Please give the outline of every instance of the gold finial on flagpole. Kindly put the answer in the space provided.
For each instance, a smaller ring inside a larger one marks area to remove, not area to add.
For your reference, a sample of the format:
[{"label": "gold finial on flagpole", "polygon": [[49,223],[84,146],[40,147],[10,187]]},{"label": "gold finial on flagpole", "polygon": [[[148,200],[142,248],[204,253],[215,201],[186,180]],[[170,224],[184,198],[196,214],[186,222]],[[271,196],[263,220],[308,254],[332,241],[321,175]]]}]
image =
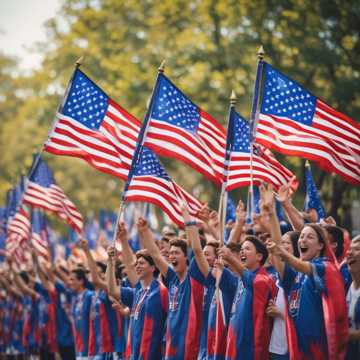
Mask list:
[{"label": "gold finial on flagpole", "polygon": [[234,90],[232,90],[230,98],[230,104],[233,106],[236,104],[237,100],[236,94]]},{"label": "gold finial on flagpole", "polygon": [[257,55],[259,60],[263,60],[265,55],[265,52],[263,46],[261,45],[258,50]]},{"label": "gold finial on flagpole", "polygon": [[80,67],[82,64],[84,60],[84,56],[81,56],[80,59],[79,57],[75,63],[75,65],[76,67]]},{"label": "gold finial on flagpole", "polygon": [[165,65],[166,61],[165,58],[161,63],[158,69],[159,74],[160,73],[164,73],[165,69]]},{"label": "gold finial on flagpole", "polygon": [[311,166],[309,161],[307,159],[305,162],[305,168],[310,168]]}]

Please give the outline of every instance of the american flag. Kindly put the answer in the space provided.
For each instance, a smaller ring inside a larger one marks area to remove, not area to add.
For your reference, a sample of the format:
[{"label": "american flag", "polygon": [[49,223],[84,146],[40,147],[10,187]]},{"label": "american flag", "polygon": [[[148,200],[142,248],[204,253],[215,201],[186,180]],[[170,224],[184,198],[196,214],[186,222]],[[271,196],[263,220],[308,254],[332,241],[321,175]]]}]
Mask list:
[{"label": "american flag", "polygon": [[184,190],[174,182],[173,182],[165,171],[156,155],[149,149],[143,146],[138,163],[133,166],[135,166],[133,174],[127,190],[124,196],[124,201],[136,201],[149,202],[161,208],[171,219],[175,223],[183,228],[184,224],[179,202],[185,200],[188,204],[191,216],[195,217],[202,206],[201,202]]},{"label": "american flag", "polygon": [[57,121],[45,145],[45,150],[54,154],[71,156],[84,159],[95,168],[101,171],[126,180],[136,144],[138,133],[141,125],[139,121],[106,95],[100,88],[81,71],[76,69],[69,92],[61,113],[57,113]]},{"label": "american flag", "polygon": [[51,255],[49,247],[49,238],[47,226],[47,222],[46,215],[40,211],[35,208],[32,212],[32,230],[31,239],[32,245],[35,249],[39,257],[48,261],[51,259]]},{"label": "american flag", "polygon": [[33,172],[30,176],[24,196],[23,202],[32,206],[38,208],[55,213],[60,218],[65,221],[78,232],[81,233],[83,226],[83,221],[82,216],[73,203],[65,194],[61,188],[56,183],[51,170],[48,166],[45,161],[40,158],[37,163],[35,163]]},{"label": "american flag", "polygon": [[270,65],[264,62],[264,84],[260,112],[256,132],[256,141],[269,148],[284,154],[299,156],[317,162],[324,170],[337,173],[350,183],[360,184],[360,124],[334,109],[313,95],[301,86],[275,69]]},{"label": "american flag", "polygon": [[258,185],[262,182],[272,183],[276,189],[283,184],[287,184],[292,181],[293,190],[297,189],[298,183],[294,179],[295,177],[293,173],[278,162],[270,151],[257,144],[251,144],[250,139],[250,127],[247,121],[240,116],[234,109],[231,109],[229,124],[229,131],[234,132],[227,139],[231,141],[230,152],[230,158],[228,172],[228,177],[226,190],[228,191],[243,186],[250,185],[250,146],[254,146],[253,155],[253,184]]},{"label": "american flag", "polygon": [[306,211],[310,209],[315,209],[317,212],[318,216],[318,220],[324,219],[326,216],[325,210],[321,201],[321,199],[314,181],[311,169],[310,164],[307,163],[305,167],[305,176],[306,194],[305,199],[304,210]]},{"label": "american flag", "polygon": [[168,79],[163,74],[159,74],[158,82],[153,101],[144,145],[161,155],[166,156],[173,157],[186,163],[211,180],[218,184],[223,183],[224,175],[224,162],[226,139],[226,133],[224,128],[213,118],[208,114],[202,110],[188,98]]},{"label": "american flag", "polygon": [[6,207],[1,207],[0,210],[0,262],[2,259],[4,255],[5,257],[5,253],[6,235]]}]

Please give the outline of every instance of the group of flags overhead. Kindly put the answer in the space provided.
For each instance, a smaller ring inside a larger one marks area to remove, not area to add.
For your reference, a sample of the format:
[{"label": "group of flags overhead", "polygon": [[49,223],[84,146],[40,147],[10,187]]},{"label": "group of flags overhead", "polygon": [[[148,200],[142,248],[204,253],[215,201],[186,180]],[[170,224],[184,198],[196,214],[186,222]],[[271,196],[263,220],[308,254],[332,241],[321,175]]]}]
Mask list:
[{"label": "group of flags overhead", "polygon": [[[270,150],[315,161],[325,170],[339,174],[348,182],[360,185],[360,124],[336,111],[295,82],[264,61],[259,60],[255,90],[260,100],[253,109],[255,117],[250,124],[230,105],[227,130],[193,102],[164,75],[162,69],[158,74],[147,115],[142,123],[113,100],[83,72],[77,66],[71,79],[65,99],[57,115],[57,120],[44,146],[45,152],[82,158],[98,170],[120,178],[126,182],[123,200],[150,202],[160,207],[179,227],[183,225],[180,207],[180,201],[186,201],[194,218],[202,206],[201,202],[174,182],[166,172],[157,155],[171,157],[185,163],[227,191],[243,186],[258,185],[264,181],[273,184],[275,188],[290,183],[294,192],[299,185],[293,173],[278,162]],[[6,235],[8,249],[15,254],[21,248],[22,240],[33,234],[32,239],[40,251],[47,257],[45,234],[41,229],[46,220],[38,218],[36,214],[30,215],[29,206],[53,213],[66,222],[79,234],[83,228],[82,216],[55,181],[51,171],[39,155],[34,161],[29,179],[22,179],[17,187],[9,195],[7,205],[3,212],[6,224],[1,224],[0,241]],[[317,201],[320,217],[324,214]],[[310,190],[312,184],[306,180]]]}]

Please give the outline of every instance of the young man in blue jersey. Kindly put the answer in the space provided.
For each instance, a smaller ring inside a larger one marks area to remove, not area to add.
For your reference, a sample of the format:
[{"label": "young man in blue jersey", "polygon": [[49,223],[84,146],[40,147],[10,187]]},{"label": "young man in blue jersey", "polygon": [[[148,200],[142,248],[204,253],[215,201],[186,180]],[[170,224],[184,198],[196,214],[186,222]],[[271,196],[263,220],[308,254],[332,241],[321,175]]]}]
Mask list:
[{"label": "young man in blue jersey", "polygon": [[[117,287],[115,280],[114,261],[116,257],[116,251],[114,247],[110,247],[108,250],[109,259],[108,264],[109,269],[108,274],[108,288],[111,295],[120,301],[131,309],[128,343],[126,353],[126,360],[156,360],[162,358],[162,344],[165,328],[165,324],[168,308],[168,292],[164,285],[158,281],[154,275],[156,268],[153,260],[146,250],[139,250],[134,256],[128,243],[127,232],[123,222],[118,226],[117,239],[122,244],[122,259],[127,271],[128,279],[133,288],[123,286]],[[147,225],[145,221],[139,221],[137,225],[140,238],[142,241],[142,234],[148,230]]]},{"label": "young man in blue jersey", "polygon": [[241,246],[240,260],[231,253],[230,249],[223,247],[219,250],[219,256],[228,263],[229,263],[234,270],[235,274],[223,272],[222,277],[227,276],[227,283],[237,283],[237,288],[234,301],[231,312],[230,322],[228,330],[228,339],[225,360],[232,360],[245,359],[264,360],[269,358],[269,351],[268,353],[271,332],[272,320],[266,314],[266,310],[271,299],[273,299],[275,291],[275,284],[263,266],[266,261],[268,254],[265,246],[259,239],[253,236],[246,236],[244,241]]},{"label": "young man in blue jersey", "polygon": [[346,360],[356,359],[360,359],[360,235],[359,235],[353,239],[350,246],[346,261],[352,278],[352,282],[347,293],[346,298],[348,308],[349,330],[349,344],[346,357]]},{"label": "young man in blue jersey", "polygon": [[[188,269],[187,249],[187,245],[186,241],[179,239],[174,239],[170,241],[169,259],[170,265],[161,254],[159,249],[155,243],[151,230],[147,227],[144,219],[139,219],[139,227],[141,234],[144,247],[148,250],[156,265],[164,279],[164,283],[169,291],[169,312],[167,320],[166,339],[166,347],[164,360],[193,360],[197,359],[200,343],[200,335],[202,320],[203,299],[204,293],[204,287],[199,279],[203,277],[193,259]],[[196,225],[194,222],[186,222],[185,227],[192,227]]]}]

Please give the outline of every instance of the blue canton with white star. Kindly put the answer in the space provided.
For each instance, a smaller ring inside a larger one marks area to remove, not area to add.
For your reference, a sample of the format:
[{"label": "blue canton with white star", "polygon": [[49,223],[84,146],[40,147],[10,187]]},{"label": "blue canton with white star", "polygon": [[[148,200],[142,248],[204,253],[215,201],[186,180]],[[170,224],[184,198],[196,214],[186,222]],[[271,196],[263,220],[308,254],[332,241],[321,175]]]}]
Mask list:
[{"label": "blue canton with white star", "polygon": [[250,128],[248,122],[235,112],[233,112],[234,130],[234,140],[233,151],[240,152],[250,153]]},{"label": "blue canton with white star", "polygon": [[35,171],[34,172],[29,179],[31,181],[43,187],[49,188],[52,184],[55,184],[55,179],[54,179],[52,171],[45,162],[41,159],[40,159]]},{"label": "blue canton with white star", "polygon": [[72,118],[89,128],[96,131],[99,128],[108,108],[108,96],[79,70],[77,70],[75,74],[67,100],[63,109],[63,114]]},{"label": "blue canton with white star", "polygon": [[317,211],[318,215],[318,220],[321,219],[325,218],[326,214],[325,215],[325,210],[323,206],[316,186],[313,179],[312,172],[310,167],[307,167],[305,170],[306,195],[305,200],[304,210],[314,209]]},{"label": "blue canton with white star", "polygon": [[140,156],[139,162],[136,166],[134,173],[135,176],[153,176],[170,180],[169,177],[165,171],[156,155],[149,149],[144,147]]},{"label": "blue canton with white star", "polygon": [[315,110],[317,99],[296,82],[291,80],[268,64],[266,62],[265,67],[265,84],[263,93],[263,97],[261,109],[261,113],[277,116],[284,117],[306,125],[311,126]]},{"label": "blue canton with white star", "polygon": [[157,96],[154,100],[153,108],[151,117],[157,120],[166,122],[178,127],[194,133],[197,131],[200,119],[200,115],[197,106],[190,100],[167,79],[164,75],[160,75],[159,86]]}]

